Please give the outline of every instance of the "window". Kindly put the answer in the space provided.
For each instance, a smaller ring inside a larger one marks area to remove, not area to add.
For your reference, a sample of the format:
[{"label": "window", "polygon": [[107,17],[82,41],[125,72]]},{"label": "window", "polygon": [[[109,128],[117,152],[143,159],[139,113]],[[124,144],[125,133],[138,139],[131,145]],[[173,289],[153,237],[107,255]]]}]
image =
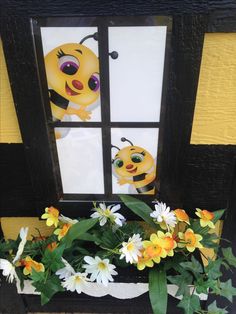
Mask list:
[{"label": "window", "polygon": [[49,124],[52,128],[56,141],[56,153],[53,157],[58,161],[60,172],[63,200],[90,200],[94,199],[111,200],[117,200],[117,194],[130,194],[153,197],[158,194],[160,181],[158,175],[161,162],[161,135],[160,126],[162,122],[165,97],[164,91],[166,87],[163,83],[164,69],[168,61],[166,43],[171,31],[171,19],[167,17],[152,17],[65,18],[59,18],[37,19],[32,22],[35,41],[36,53],[42,88],[43,101]]}]

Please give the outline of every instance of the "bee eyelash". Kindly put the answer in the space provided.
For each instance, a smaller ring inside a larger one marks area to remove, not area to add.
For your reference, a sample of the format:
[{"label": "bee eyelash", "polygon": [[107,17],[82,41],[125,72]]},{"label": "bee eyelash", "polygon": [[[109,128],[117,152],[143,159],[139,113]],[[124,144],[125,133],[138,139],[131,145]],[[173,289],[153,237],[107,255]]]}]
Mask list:
[{"label": "bee eyelash", "polygon": [[146,155],[144,151],[140,153],[143,155],[144,157]]},{"label": "bee eyelash", "polygon": [[61,48],[59,51],[58,49],[57,56],[59,58],[60,58],[66,55],[62,50]]},{"label": "bee eyelash", "polygon": [[115,160],[113,158],[112,160],[112,164],[113,164]]}]

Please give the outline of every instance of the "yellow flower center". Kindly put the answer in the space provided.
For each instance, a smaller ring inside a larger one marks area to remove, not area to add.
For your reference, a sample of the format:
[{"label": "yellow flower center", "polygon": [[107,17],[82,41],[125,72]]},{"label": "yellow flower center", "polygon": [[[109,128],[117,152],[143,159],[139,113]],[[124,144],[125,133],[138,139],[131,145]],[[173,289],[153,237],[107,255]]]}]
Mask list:
[{"label": "yellow flower center", "polygon": [[160,246],[156,245],[150,245],[152,246],[148,246],[146,249],[146,252],[148,256],[153,258],[154,257],[160,256],[162,248]]},{"label": "yellow flower center", "polygon": [[62,236],[60,237],[64,237],[67,233],[69,229],[71,226],[70,224],[64,224],[59,234]]},{"label": "yellow flower center", "polygon": [[162,244],[163,242],[163,248],[168,251],[172,250],[173,249],[175,244],[173,238],[169,237],[166,237],[164,238]]},{"label": "yellow flower center", "polygon": [[195,246],[196,242],[196,237],[194,233],[189,231],[186,231],[185,234],[185,239],[189,246]]},{"label": "yellow flower center", "polygon": [[133,243],[129,243],[127,246],[127,250],[130,251],[132,251],[134,248],[134,244]]},{"label": "yellow flower center", "polygon": [[177,209],[174,211],[176,216],[178,220],[183,221],[189,221],[189,217],[186,213],[185,210],[179,209]]},{"label": "yellow flower center", "polygon": [[75,279],[76,284],[80,284],[82,280],[81,279],[79,276],[76,276]]},{"label": "yellow flower center", "polygon": [[105,270],[106,268],[106,264],[104,262],[100,262],[98,265],[98,269],[101,270]]},{"label": "yellow flower center", "polygon": [[214,214],[213,213],[206,210],[202,210],[202,217],[201,218],[206,221],[212,220],[214,218]]},{"label": "yellow flower center", "polygon": [[55,208],[51,206],[51,207],[48,208],[48,213],[57,218],[59,215],[59,211]]}]

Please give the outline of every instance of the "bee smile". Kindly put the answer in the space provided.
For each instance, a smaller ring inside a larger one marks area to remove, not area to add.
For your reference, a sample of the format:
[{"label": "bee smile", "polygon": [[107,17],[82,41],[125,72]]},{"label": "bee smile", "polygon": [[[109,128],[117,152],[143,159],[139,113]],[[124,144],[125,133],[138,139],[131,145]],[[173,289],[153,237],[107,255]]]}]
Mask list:
[{"label": "bee smile", "polygon": [[73,90],[68,86],[67,82],[66,81],[65,87],[66,93],[70,96],[80,95],[82,93],[78,93]]},{"label": "bee smile", "polygon": [[135,173],[137,171],[137,167],[131,170],[126,170],[130,173]]}]

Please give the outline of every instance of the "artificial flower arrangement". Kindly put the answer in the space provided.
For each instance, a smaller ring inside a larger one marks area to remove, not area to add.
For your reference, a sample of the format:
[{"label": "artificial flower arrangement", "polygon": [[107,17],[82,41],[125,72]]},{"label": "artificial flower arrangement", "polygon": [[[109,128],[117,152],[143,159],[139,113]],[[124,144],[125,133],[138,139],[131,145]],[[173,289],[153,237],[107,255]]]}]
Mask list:
[{"label": "artificial flower arrangement", "polygon": [[[212,212],[205,210],[196,209],[196,217],[191,219],[183,209],[170,210],[163,202],[155,202],[152,208],[145,203],[130,196],[119,196],[124,204],[144,221],[146,225],[139,222],[126,222],[124,216],[119,213],[120,205],[93,204],[92,215],[87,219],[71,219],[60,214],[55,207],[47,207],[41,218],[46,220],[47,226],[54,226],[56,230],[47,238],[39,236],[27,241],[28,228],[21,228],[17,240],[0,241],[0,267],[9,282],[19,280],[23,288],[25,280],[30,280],[36,291],[40,293],[42,305],[48,302],[56,292],[69,291],[81,293],[89,282],[96,282],[101,286],[107,286],[117,276],[120,267],[135,267],[140,271],[149,268],[149,296],[154,314],[167,314],[167,283],[178,285],[176,296],[181,296],[181,300],[178,305],[185,314],[226,314],[228,310],[218,308],[216,301],[209,305],[207,310],[202,309],[199,297],[200,293],[220,295],[232,302],[232,298],[236,293],[236,289],[232,285],[231,279],[225,282],[221,282],[222,268],[236,267],[236,259],[230,247],[222,249],[219,248],[219,239],[214,232],[215,224],[224,214],[224,210]],[[214,250],[214,258],[210,259],[203,255],[202,248],[210,248]],[[196,251],[207,260],[207,265],[203,265],[200,260],[196,258]]]}]

